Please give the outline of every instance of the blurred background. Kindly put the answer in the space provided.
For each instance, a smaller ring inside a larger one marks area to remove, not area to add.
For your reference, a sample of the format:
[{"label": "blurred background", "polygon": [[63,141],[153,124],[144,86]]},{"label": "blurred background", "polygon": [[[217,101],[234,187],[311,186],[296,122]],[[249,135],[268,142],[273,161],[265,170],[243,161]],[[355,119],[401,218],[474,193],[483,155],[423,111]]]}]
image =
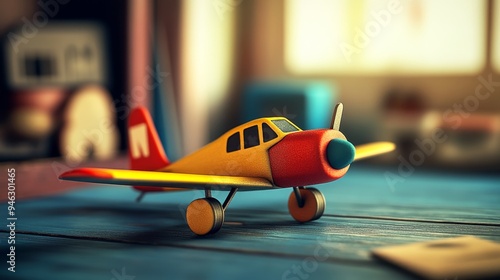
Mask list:
[{"label": "blurred background", "polygon": [[345,108],[341,129],[354,144],[383,140],[397,142],[397,152],[372,162],[458,170],[499,171],[500,163],[500,0],[446,0],[434,1],[374,0],[358,1],[336,0],[156,0],[101,1],[93,0],[0,0],[0,33],[2,37],[0,65],[0,161],[7,162],[56,157],[75,165],[90,159],[111,159],[124,154],[127,138],[124,129],[129,109],[139,105],[150,107],[169,158],[176,159],[193,151],[244,121],[261,116],[286,116],[304,129],[328,127],[334,103],[343,101]]}]

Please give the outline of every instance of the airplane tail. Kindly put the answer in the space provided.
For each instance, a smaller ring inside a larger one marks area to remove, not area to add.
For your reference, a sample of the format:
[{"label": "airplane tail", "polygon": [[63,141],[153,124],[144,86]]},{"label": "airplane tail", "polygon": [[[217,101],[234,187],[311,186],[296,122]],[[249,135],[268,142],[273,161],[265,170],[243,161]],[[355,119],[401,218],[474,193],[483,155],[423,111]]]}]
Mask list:
[{"label": "airplane tail", "polygon": [[[131,170],[139,170],[150,171],[159,169],[165,167],[170,164],[162,145],[150,114],[146,108],[142,107],[139,107],[132,110],[129,117],[128,124],[128,136],[129,162]],[[162,189],[148,187],[134,186],[135,189],[143,192],[152,191],[157,191]]]}]

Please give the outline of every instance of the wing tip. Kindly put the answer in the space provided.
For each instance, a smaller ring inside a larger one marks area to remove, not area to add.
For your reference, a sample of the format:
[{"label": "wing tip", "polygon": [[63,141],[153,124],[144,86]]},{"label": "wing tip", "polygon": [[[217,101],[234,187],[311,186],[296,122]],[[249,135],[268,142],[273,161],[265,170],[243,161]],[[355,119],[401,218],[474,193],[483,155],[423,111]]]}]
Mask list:
[{"label": "wing tip", "polygon": [[374,142],[362,145],[356,147],[355,161],[364,159],[387,153],[392,152],[397,149],[397,147],[395,143],[387,141],[383,141],[379,142]]},{"label": "wing tip", "polygon": [[75,169],[62,173],[58,178],[62,180],[70,180],[78,178],[102,178],[109,179],[113,178],[111,173],[101,169],[91,168],[78,168],[80,169]]},{"label": "wing tip", "polygon": [[382,142],[385,146],[386,147],[386,151],[389,152],[394,151],[396,148],[396,144],[392,142],[384,141],[386,142]]}]

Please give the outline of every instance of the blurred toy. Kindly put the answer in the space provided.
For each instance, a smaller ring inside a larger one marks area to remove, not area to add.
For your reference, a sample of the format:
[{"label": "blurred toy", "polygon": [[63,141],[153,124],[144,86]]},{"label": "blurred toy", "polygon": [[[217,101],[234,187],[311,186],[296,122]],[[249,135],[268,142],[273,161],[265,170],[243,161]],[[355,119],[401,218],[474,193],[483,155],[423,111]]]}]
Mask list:
[{"label": "blurred toy", "polygon": [[25,38],[21,36],[25,31],[25,27],[21,26],[9,32],[3,46],[6,59],[6,75],[8,87],[12,89],[47,86],[68,88],[85,84],[108,84],[108,68],[106,40],[103,26],[97,22],[87,21],[59,21],[52,22],[37,30]]},{"label": "blurred toy", "polygon": [[[414,149],[420,150],[428,156],[432,164],[457,168],[467,170],[496,171],[500,170],[499,166],[500,160],[500,114],[488,113],[466,113],[469,115],[463,115],[456,113],[449,111],[430,111],[425,114],[420,122],[420,127],[419,142],[427,144],[421,144]],[[441,141],[435,142],[435,134],[439,134]]]},{"label": "blurred toy", "polygon": [[118,151],[119,141],[119,134],[116,124],[116,117],[114,105],[108,92],[102,87],[94,85],[80,88],[73,93],[62,114],[63,125],[59,133],[59,149],[63,158],[72,163],[76,164],[88,158],[93,158],[98,160],[109,159],[116,155]]},{"label": "blurred toy", "polygon": [[0,128],[0,160],[24,160],[34,158],[40,158],[54,156],[51,152],[54,148],[52,136],[57,129],[58,125],[56,120],[61,105],[67,97],[67,92],[63,89],[52,87],[42,87],[34,89],[30,88],[20,90],[10,96],[11,97],[8,114],[6,120]]},{"label": "blurred toy", "polygon": [[[125,185],[134,185],[141,193],[138,200],[148,191],[167,191],[169,187],[205,190],[205,196],[190,203],[186,211],[187,224],[194,233],[201,235],[218,232],[223,223],[225,210],[237,191],[269,190],[290,187],[294,189],[288,200],[289,212],[296,221],[303,222],[311,221],[321,217],[325,207],[325,200],[321,192],[314,188],[307,188],[303,186],[328,182],[341,178],[347,171],[353,161],[392,151],[395,147],[393,143],[381,142],[354,147],[339,130],[343,105],[339,103],[335,108],[330,129],[323,129],[303,131],[284,117],[263,118],[254,120],[234,128],[199,150],[171,164],[164,152],[150,116],[146,109],[138,108],[131,112],[128,125],[130,166],[132,170],[89,168],[78,168],[60,175],[60,179],[86,182]],[[223,204],[211,196],[211,190],[230,190]]]},{"label": "blurred toy", "polygon": [[112,157],[119,150],[119,134],[116,127],[113,100],[104,85],[109,84],[107,65],[107,50],[104,29],[99,23],[90,21],[61,21],[51,23],[36,31],[36,36],[29,36],[29,40],[16,35],[23,34],[24,27],[14,28],[6,36],[3,47],[5,55],[5,76],[6,88],[9,93],[7,114],[0,130],[0,160],[7,161],[61,156],[75,164],[87,158],[103,159]]},{"label": "blurred toy", "polygon": [[329,118],[338,95],[338,91],[333,83],[321,81],[263,81],[259,82],[253,82],[245,86],[243,94],[242,119],[244,122],[266,116],[271,116],[284,117],[292,121],[300,127],[304,129],[314,129],[323,128],[328,126]]},{"label": "blurred toy", "polygon": [[12,108],[17,108],[11,111],[8,122],[9,126],[8,129],[16,137],[20,137],[30,139],[39,139],[52,132],[55,128],[55,124],[54,117],[61,103],[67,96],[64,90],[57,88],[39,88],[35,89],[28,89],[22,90],[13,95],[11,100]]}]

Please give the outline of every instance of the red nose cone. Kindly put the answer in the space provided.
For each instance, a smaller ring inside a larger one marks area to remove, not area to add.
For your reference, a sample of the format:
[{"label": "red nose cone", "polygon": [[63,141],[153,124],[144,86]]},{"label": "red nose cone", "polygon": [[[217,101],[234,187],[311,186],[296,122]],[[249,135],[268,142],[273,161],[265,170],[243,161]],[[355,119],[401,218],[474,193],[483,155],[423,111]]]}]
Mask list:
[{"label": "red nose cone", "polygon": [[324,129],[326,130],[316,130],[304,131],[292,133],[286,136],[278,143],[269,149],[269,155],[271,168],[274,184],[281,187],[286,187],[303,186],[328,182],[335,180],[341,177],[347,172],[349,165],[339,169],[333,168],[329,162],[328,155],[333,153],[328,152],[328,144],[334,139],[339,139],[346,140],[345,136],[340,131]]}]

